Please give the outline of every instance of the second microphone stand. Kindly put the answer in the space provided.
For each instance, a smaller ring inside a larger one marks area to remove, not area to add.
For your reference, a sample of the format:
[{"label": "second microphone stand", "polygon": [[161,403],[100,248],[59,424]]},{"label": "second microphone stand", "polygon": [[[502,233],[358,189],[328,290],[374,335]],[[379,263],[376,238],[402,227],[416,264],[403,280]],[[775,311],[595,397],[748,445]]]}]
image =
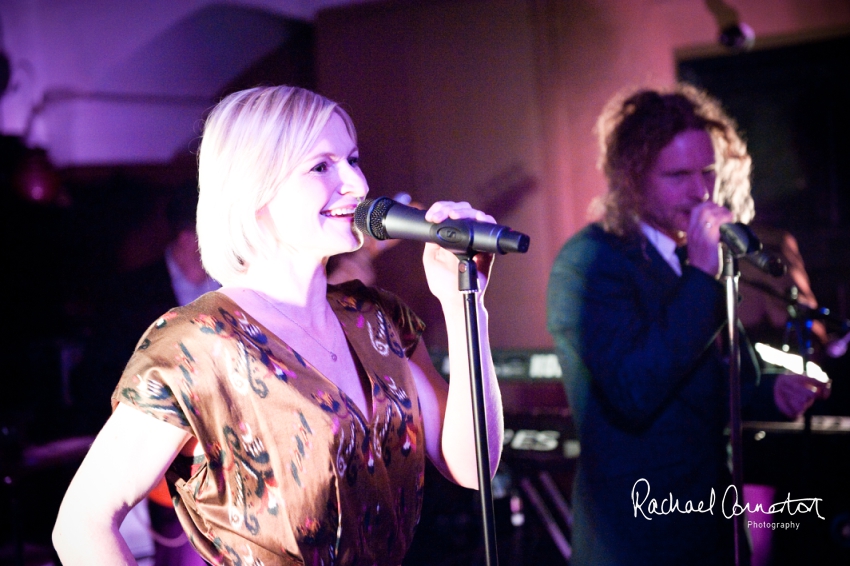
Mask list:
[{"label": "second microphone stand", "polygon": [[[741,411],[740,368],[740,337],[737,324],[738,282],[739,271],[736,256],[725,243],[722,247],[723,251],[723,263],[722,278],[725,282],[727,301],[727,325],[729,344],[730,437],[732,457],[732,478],[733,484],[738,494],[743,494],[742,422]],[[747,543],[743,538],[743,527],[741,515],[737,513],[733,515],[735,562],[735,566],[745,566],[742,561],[743,546]]]}]

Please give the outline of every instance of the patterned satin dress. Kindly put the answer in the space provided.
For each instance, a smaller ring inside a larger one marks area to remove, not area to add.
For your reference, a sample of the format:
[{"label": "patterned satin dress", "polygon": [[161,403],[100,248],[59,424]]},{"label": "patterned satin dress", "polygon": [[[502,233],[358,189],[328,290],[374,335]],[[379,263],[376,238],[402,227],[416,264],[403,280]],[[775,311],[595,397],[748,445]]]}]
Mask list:
[{"label": "patterned satin dress", "polygon": [[425,453],[419,402],[407,359],[418,343],[425,325],[396,296],[355,282],[329,287],[328,299],[340,321],[357,364],[361,365],[371,384],[371,417],[364,415],[340,389],[221,292],[211,292],[186,306],[172,309],[153,324],[142,337],[112,397],[113,406],[123,402],[191,433],[203,449],[203,457],[178,457],[166,473],[177,513],[194,546],[208,562],[217,565],[399,565],[410,545],[421,510],[424,479]]}]

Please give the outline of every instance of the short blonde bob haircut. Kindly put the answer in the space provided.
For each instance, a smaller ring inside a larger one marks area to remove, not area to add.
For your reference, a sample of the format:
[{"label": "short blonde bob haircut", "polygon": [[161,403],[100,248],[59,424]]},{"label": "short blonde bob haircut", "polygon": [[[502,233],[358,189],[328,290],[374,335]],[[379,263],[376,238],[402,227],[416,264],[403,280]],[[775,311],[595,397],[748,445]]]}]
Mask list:
[{"label": "short blonde bob haircut", "polygon": [[210,275],[225,286],[246,271],[252,261],[271,252],[273,244],[260,228],[257,219],[257,212],[273,199],[281,185],[305,157],[334,112],[342,118],[351,137],[356,142],[356,132],[350,117],[337,103],[306,89],[288,86],[252,88],[230,94],[215,106],[205,121],[198,159],[199,196],[197,214],[197,233],[203,266]]}]

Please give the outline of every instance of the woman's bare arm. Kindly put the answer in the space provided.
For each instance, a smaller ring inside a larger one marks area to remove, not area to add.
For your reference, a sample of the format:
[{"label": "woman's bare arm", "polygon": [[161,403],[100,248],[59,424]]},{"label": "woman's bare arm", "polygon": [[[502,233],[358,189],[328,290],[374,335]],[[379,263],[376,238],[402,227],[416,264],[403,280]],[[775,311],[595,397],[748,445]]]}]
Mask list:
[{"label": "woman's bare arm", "polygon": [[70,484],[61,504],[53,532],[53,543],[64,566],[103,564],[137,564],[118,529],[130,509],[145,497],[161,478],[172,461],[191,437],[188,432],[120,403],[99,433]]}]

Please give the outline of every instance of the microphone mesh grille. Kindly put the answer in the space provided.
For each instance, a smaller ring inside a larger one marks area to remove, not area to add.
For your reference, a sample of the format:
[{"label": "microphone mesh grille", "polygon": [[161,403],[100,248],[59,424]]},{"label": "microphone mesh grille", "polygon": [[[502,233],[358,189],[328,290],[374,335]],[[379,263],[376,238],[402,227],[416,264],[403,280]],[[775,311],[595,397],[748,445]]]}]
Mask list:
[{"label": "microphone mesh grille", "polygon": [[377,199],[367,199],[360,203],[355,210],[354,219],[355,227],[360,231],[369,235],[378,240],[387,240],[389,237],[383,225],[383,221],[387,211],[395,203],[390,199],[385,197],[381,197]]}]

